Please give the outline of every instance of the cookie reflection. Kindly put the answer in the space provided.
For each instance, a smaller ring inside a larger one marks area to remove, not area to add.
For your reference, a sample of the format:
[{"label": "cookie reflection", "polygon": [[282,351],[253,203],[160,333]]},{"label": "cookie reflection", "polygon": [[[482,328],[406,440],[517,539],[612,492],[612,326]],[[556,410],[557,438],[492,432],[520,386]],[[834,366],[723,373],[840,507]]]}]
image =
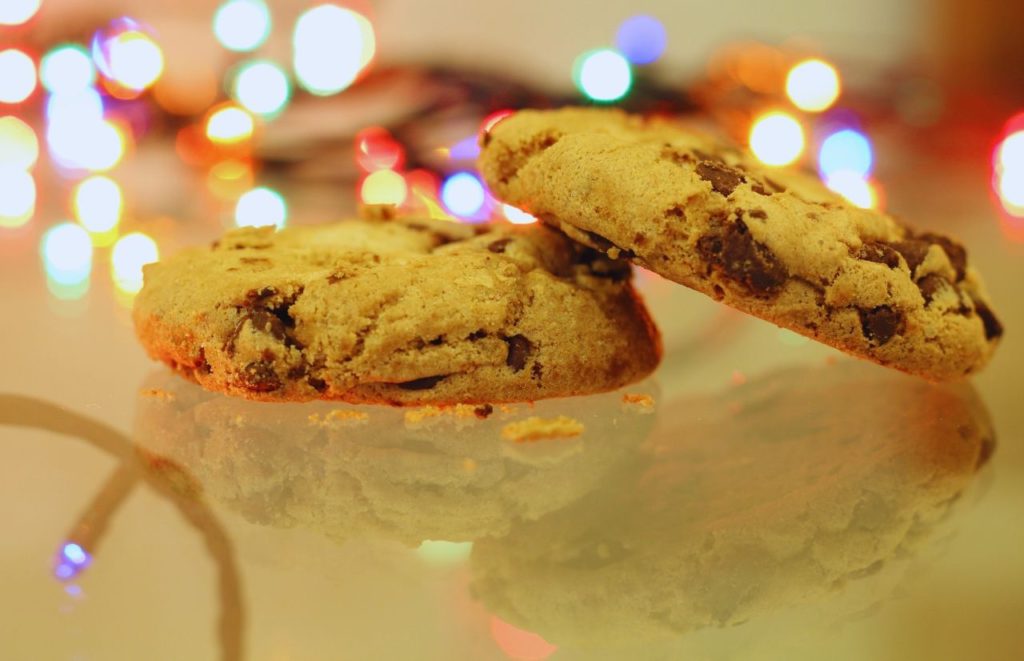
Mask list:
[{"label": "cookie reflection", "polygon": [[172,478],[178,469],[190,474],[205,496],[238,512],[251,522],[276,527],[306,526],[340,540],[352,537],[382,537],[414,545],[426,540],[468,541],[487,536],[504,536],[516,520],[533,520],[568,505],[603,483],[606,473],[644,440],[656,417],[657,387],[649,381],[615,392],[592,396],[547,400],[531,405],[403,409],[343,405],[327,402],[288,404],[252,402],[211,393],[162,371],[141,390],[136,425],[136,444],[150,470]]},{"label": "cookie reflection", "polygon": [[844,608],[863,611],[883,599],[903,576],[908,562],[932,536],[993,449],[993,434],[987,414],[969,386],[937,386],[872,366],[842,362],[827,368],[781,372],[719,394],[664,403],[657,427],[629,464],[611,473],[598,489],[567,507],[533,522],[517,523],[504,538],[478,541],[473,550],[474,591],[497,616],[567,648],[675,637],[677,633],[736,624],[790,607],[814,605],[858,593]]}]

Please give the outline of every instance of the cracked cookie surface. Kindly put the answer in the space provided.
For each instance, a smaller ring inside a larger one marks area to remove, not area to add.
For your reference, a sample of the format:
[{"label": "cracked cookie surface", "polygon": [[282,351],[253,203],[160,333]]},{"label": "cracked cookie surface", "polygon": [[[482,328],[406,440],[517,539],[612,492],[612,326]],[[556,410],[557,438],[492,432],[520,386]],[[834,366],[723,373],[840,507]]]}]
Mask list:
[{"label": "cracked cookie surface", "polygon": [[338,399],[353,402],[401,404],[517,401],[611,390],[647,376],[659,361],[661,340],[631,285],[629,263],[610,259],[546,227],[470,226],[440,221],[404,220],[351,220],[323,226],[290,228],[276,233],[270,228],[233,230],[209,248],[193,248],[145,269],[145,286],[134,303],[136,333],[150,354],[208,389],[260,400]]},{"label": "cracked cookie surface", "polygon": [[909,229],[884,213],[855,207],[805,173],[764,167],[740,149],[680,124],[631,116],[616,110],[570,108],[553,111],[522,111],[500,122],[482,137],[481,170],[492,190],[503,200],[526,210],[580,242],[615,257],[625,257],[661,275],[742,310],[855,355],[934,380],[954,379],[981,369],[989,359],[1003,331],[963,247],[948,237]]}]

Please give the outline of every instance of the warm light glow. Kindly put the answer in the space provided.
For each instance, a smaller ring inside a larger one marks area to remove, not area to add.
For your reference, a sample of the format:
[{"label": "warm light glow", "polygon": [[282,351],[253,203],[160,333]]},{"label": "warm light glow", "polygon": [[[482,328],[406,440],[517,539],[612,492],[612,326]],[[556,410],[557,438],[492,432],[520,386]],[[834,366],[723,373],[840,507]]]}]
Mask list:
[{"label": "warm light glow", "polygon": [[327,4],[315,7],[303,13],[297,21],[293,35],[293,65],[299,84],[308,91],[317,95],[329,95],[337,93],[349,87],[373,58],[376,46],[375,34],[371,22],[360,14],[334,5]]},{"label": "warm light glow", "polygon": [[103,120],[104,108],[102,98],[95,89],[88,87],[71,93],[60,93],[52,95],[46,102],[46,115],[51,127],[55,125],[69,125],[83,126]]},{"label": "warm light glow", "polygon": [[240,142],[251,138],[254,128],[254,122],[252,116],[244,110],[232,105],[226,105],[215,111],[209,116],[206,127],[206,133],[208,138],[215,143],[228,144]]},{"label": "warm light glow", "polygon": [[371,205],[377,204],[398,206],[404,203],[408,193],[408,187],[402,175],[390,170],[378,170],[370,174],[364,179],[360,191],[360,197],[363,203]]},{"label": "warm light glow", "polygon": [[502,620],[496,616],[492,616],[490,626],[492,637],[508,658],[518,661],[543,661],[552,655],[558,648],[545,640],[537,634],[516,627]]},{"label": "warm light glow", "polygon": [[0,25],[19,25],[26,22],[35,15],[39,8],[41,0],[3,0],[0,3]]},{"label": "warm light glow", "polygon": [[122,237],[114,244],[111,254],[111,273],[116,287],[123,292],[131,294],[138,292],[143,286],[143,266],[158,261],[159,257],[159,251],[156,242],[148,236],[139,232],[133,232]]},{"label": "warm light glow", "polygon": [[14,104],[22,102],[30,96],[36,87],[36,69],[33,60],[24,52],[14,49],[0,51],[0,103]]},{"label": "warm light glow", "polygon": [[855,205],[862,208],[873,208],[877,202],[876,193],[870,182],[857,172],[845,170],[833,173],[825,181],[827,187],[841,195]]},{"label": "warm light glow", "polygon": [[647,15],[636,15],[624,21],[619,27],[616,34],[615,44],[619,51],[631,62],[638,65],[644,65],[652,63],[659,59],[665,50],[667,39],[665,28],[657,18]]},{"label": "warm light glow", "polygon": [[71,285],[87,279],[91,270],[93,247],[87,232],[81,227],[73,223],[64,222],[49,229],[42,237],[41,249],[45,270],[50,279],[61,285]]},{"label": "warm light glow", "polygon": [[403,166],[405,157],[403,146],[393,139],[387,130],[379,127],[369,127],[359,132],[355,139],[356,161],[363,170],[369,172],[385,169],[397,170]]},{"label": "warm light glow", "polygon": [[285,226],[287,219],[287,207],[284,199],[278,192],[266,187],[258,187],[247,192],[240,197],[236,205],[235,216],[236,225],[240,227],[252,227],[273,226],[280,229]]},{"label": "warm light glow", "polygon": [[76,219],[89,233],[100,234],[109,232],[118,226],[122,213],[123,205],[123,195],[117,183],[105,176],[92,176],[81,181],[76,187],[72,195],[72,205]]},{"label": "warm light glow", "polygon": [[1024,207],[1024,169],[1020,168],[1006,169],[999,175],[997,191],[1005,206],[1012,208],[1019,208]]},{"label": "warm light glow", "polygon": [[472,551],[473,542],[455,542],[440,540],[424,540],[416,550],[417,555],[431,565],[440,566],[454,566],[464,563],[469,557]]},{"label": "warm light glow", "polygon": [[35,133],[27,124],[17,117],[7,116],[0,118],[0,168],[29,169],[37,162],[39,151],[39,143]]},{"label": "warm light glow", "polygon": [[810,59],[799,63],[790,70],[786,80],[786,92],[790,99],[798,108],[810,112],[820,112],[830,107],[838,98],[840,91],[840,82],[838,72],[830,64],[818,59]]},{"label": "warm light glow", "polygon": [[115,35],[106,43],[107,59],[112,79],[125,88],[135,91],[141,91],[154,84],[163,71],[164,63],[162,50],[146,33],[132,30]]},{"label": "warm light glow", "polygon": [[486,199],[484,186],[478,177],[468,172],[461,172],[451,175],[443,184],[441,190],[441,199],[447,209],[454,215],[465,218],[471,218],[478,214],[484,206]]},{"label": "warm light glow", "polygon": [[35,209],[36,195],[36,187],[33,177],[23,168],[9,167],[0,167],[0,228],[9,228],[20,227],[30,220]]},{"label": "warm light glow", "polygon": [[796,119],[784,112],[772,112],[762,116],[755,121],[751,129],[749,139],[750,147],[757,158],[766,164],[776,166],[786,165],[795,161],[803,151],[805,141],[803,129]]},{"label": "warm light glow", "polygon": [[45,89],[54,94],[75,94],[87,89],[95,82],[96,74],[92,60],[88,53],[83,47],[75,45],[64,45],[52,50],[43,57],[40,67],[40,79]]},{"label": "warm light glow", "polygon": [[1003,140],[997,150],[996,163],[996,167],[1001,170],[1019,169],[1024,171],[1024,129],[1010,134]]},{"label": "warm light glow", "polygon": [[583,94],[592,100],[600,102],[610,102],[622,98],[630,89],[632,82],[632,74],[629,63],[623,55],[613,49],[602,49],[585,53],[577,58],[574,68],[574,79],[577,87]]},{"label": "warm light glow", "polygon": [[245,161],[234,159],[229,159],[218,163],[211,167],[207,176],[207,186],[212,194],[218,198],[225,201],[237,200],[244,192],[252,188],[253,182],[253,172],[251,166]]},{"label": "warm light glow", "polygon": [[281,67],[271,61],[256,61],[245,65],[239,70],[233,86],[233,96],[246,109],[253,113],[270,118],[280,113],[288,103],[291,93],[291,87],[286,73]]},{"label": "warm light glow", "polygon": [[843,129],[831,134],[822,142],[818,157],[818,167],[821,174],[826,179],[834,173],[842,171],[848,171],[853,172],[862,177],[866,177],[871,171],[873,162],[872,146],[866,136],[854,129]]},{"label": "warm light glow", "polygon": [[111,169],[119,163],[125,152],[125,137],[115,125],[107,121],[91,122],[52,123],[47,133],[47,139],[51,155],[58,164],[65,168],[101,172]]},{"label": "warm light glow", "polygon": [[514,224],[529,224],[537,222],[538,219],[532,215],[513,206],[508,204],[501,204],[503,214],[508,221]]},{"label": "warm light glow", "polygon": [[226,48],[233,51],[243,52],[255,50],[265,42],[271,31],[271,17],[266,3],[261,0],[228,0],[219,7],[214,16],[213,29],[217,40]]}]

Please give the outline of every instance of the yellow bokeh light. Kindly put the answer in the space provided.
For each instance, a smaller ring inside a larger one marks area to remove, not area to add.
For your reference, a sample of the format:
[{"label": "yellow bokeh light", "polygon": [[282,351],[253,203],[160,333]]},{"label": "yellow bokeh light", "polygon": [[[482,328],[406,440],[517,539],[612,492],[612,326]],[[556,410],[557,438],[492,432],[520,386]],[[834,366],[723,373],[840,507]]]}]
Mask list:
[{"label": "yellow bokeh light", "polygon": [[24,52],[14,49],[0,51],[0,102],[9,104],[20,103],[29,97],[36,88],[36,68],[32,59]]},{"label": "yellow bokeh light", "polygon": [[108,43],[109,55],[108,53],[110,71],[114,80],[120,85],[130,90],[141,91],[155,83],[163,71],[164,61],[162,50],[146,33],[132,30],[121,33],[112,38]]},{"label": "yellow bokeh light", "polygon": [[537,222],[538,219],[534,216],[514,206],[507,204],[502,204],[501,206],[503,214],[508,221],[514,224],[529,224]]},{"label": "yellow bokeh light", "polygon": [[220,144],[230,144],[240,142],[251,138],[254,130],[254,121],[252,116],[242,108],[229,104],[214,111],[207,120],[206,129],[207,137],[213,142]]},{"label": "yellow bokeh light", "polygon": [[116,228],[121,218],[123,207],[123,196],[119,185],[110,178],[103,176],[92,176],[81,181],[73,191],[72,203],[75,216],[79,223],[89,232],[95,234],[109,233]]},{"label": "yellow bokeh light", "polygon": [[134,294],[142,288],[143,282],[143,265],[155,262],[159,259],[159,252],[156,242],[148,236],[139,232],[133,232],[122,237],[114,244],[111,254],[111,274],[116,287],[121,291],[128,294]]},{"label": "yellow bokeh light", "polygon": [[30,220],[35,210],[36,196],[36,187],[33,177],[23,169],[12,167],[0,167],[0,227],[12,228],[22,226]]},{"label": "yellow bokeh light", "polygon": [[297,21],[293,35],[293,65],[299,84],[308,91],[317,95],[330,95],[344,90],[354,82],[360,73],[370,62],[375,54],[376,42],[373,26],[367,18],[354,11],[329,4],[313,7],[301,15]]},{"label": "yellow bokeh light", "polygon": [[360,198],[364,204],[373,205],[401,205],[405,200],[408,193],[408,188],[404,178],[399,174],[391,170],[379,170],[370,174],[364,179],[360,191]]},{"label": "yellow bokeh light", "polygon": [[792,116],[783,112],[770,112],[758,118],[752,126],[749,138],[750,147],[757,158],[767,165],[780,166],[792,163],[801,155],[805,145],[804,131],[800,123]]},{"label": "yellow bokeh light", "polygon": [[36,163],[39,153],[39,143],[36,135],[32,128],[19,118],[10,116],[0,118],[0,167],[10,167],[20,169],[29,169]]},{"label": "yellow bokeh light", "polygon": [[243,193],[253,187],[253,170],[247,162],[241,160],[229,159],[218,163],[211,167],[207,175],[207,186],[211,193],[219,199],[226,201],[235,200]]},{"label": "yellow bokeh light", "polygon": [[810,112],[820,112],[830,107],[838,98],[840,91],[840,83],[839,74],[833,66],[819,59],[809,59],[799,63],[790,70],[786,80],[786,91],[789,98],[798,108]]},{"label": "yellow bokeh light", "polygon": [[871,182],[856,172],[847,170],[832,173],[825,182],[828,188],[841,195],[855,205],[862,208],[874,208],[877,203],[877,193]]},{"label": "yellow bokeh light", "polygon": [[254,227],[273,226],[279,229],[284,227],[287,221],[288,210],[284,198],[278,192],[266,187],[257,187],[243,194],[238,200],[235,211],[235,222],[238,227]]}]

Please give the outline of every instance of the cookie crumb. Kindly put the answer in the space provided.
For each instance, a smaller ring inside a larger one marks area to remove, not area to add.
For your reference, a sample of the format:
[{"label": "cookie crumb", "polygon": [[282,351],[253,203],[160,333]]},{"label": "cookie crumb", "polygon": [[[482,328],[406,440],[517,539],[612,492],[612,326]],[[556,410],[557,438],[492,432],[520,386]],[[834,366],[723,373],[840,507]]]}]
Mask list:
[{"label": "cookie crumb", "polygon": [[584,425],[577,420],[564,415],[551,419],[532,417],[505,425],[501,432],[502,439],[519,443],[577,437],[584,432]]},{"label": "cookie crumb", "polygon": [[171,402],[175,401],[176,397],[172,392],[157,388],[144,388],[139,391],[140,396],[157,399],[167,402]]},{"label": "cookie crumb", "polygon": [[349,426],[367,423],[369,416],[366,412],[343,409],[334,409],[323,415],[322,417],[315,413],[309,415],[308,419],[311,426],[327,427],[330,426]]},{"label": "cookie crumb", "polygon": [[432,424],[445,420],[455,420],[484,419],[490,415],[493,410],[491,405],[454,404],[456,405],[441,406],[427,405],[408,410],[404,414],[404,421],[407,428],[414,428]]},{"label": "cookie crumb", "polygon": [[648,394],[640,393],[625,393],[622,397],[623,408],[627,410],[634,410],[638,412],[645,413],[653,412],[654,406],[654,398]]}]

